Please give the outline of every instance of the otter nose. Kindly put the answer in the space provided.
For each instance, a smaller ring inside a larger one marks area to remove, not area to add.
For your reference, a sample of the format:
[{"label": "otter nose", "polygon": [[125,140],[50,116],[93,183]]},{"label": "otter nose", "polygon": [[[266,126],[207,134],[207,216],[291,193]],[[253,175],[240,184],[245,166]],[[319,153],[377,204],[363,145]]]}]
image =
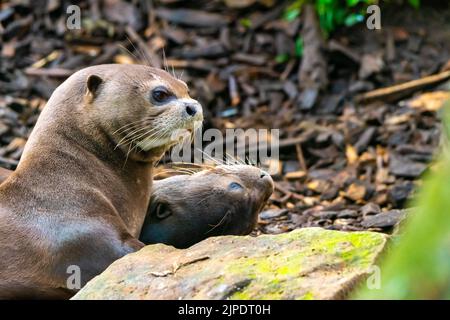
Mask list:
[{"label": "otter nose", "polygon": [[261,178],[259,185],[263,194],[264,201],[267,201],[270,197],[274,190],[274,183],[272,178],[268,173],[261,169],[260,174],[260,180]]},{"label": "otter nose", "polygon": [[269,174],[263,170],[261,170],[260,173],[260,179],[271,189],[273,189],[274,185],[272,177]]},{"label": "otter nose", "polygon": [[185,106],[185,110],[187,114],[191,117],[192,117],[196,114],[198,110],[197,111],[197,106],[194,104],[188,104]]}]

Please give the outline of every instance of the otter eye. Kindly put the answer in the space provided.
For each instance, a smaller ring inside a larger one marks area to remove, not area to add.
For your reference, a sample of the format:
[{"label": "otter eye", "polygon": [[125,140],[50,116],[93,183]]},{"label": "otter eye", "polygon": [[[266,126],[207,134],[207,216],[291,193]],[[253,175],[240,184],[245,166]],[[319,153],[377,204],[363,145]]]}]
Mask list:
[{"label": "otter eye", "polygon": [[155,214],[158,219],[164,219],[170,216],[172,213],[169,207],[166,203],[159,203],[157,205]]},{"label": "otter eye", "polygon": [[239,190],[243,189],[242,185],[240,185],[240,184],[236,182],[232,182],[231,184],[230,182],[229,189],[232,190]]},{"label": "otter eye", "polygon": [[161,103],[167,102],[173,95],[165,88],[161,87],[154,89],[151,94],[151,97],[154,102]]}]

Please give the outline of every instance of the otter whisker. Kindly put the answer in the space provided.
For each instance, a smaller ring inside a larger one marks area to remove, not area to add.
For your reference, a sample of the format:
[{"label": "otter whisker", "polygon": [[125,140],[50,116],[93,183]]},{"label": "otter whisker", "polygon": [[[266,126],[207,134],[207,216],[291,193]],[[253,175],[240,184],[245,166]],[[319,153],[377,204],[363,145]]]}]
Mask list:
[{"label": "otter whisker", "polygon": [[142,46],[145,46],[145,43],[141,43],[140,46],[138,43],[139,49],[139,50],[144,58],[148,65],[149,66],[154,66],[154,64],[152,62],[152,58],[147,51],[142,48]]},{"label": "otter whisker", "polygon": [[250,156],[246,156],[246,164],[254,167],[257,167],[257,165],[253,163],[249,157]]},{"label": "otter whisker", "polygon": [[196,170],[196,172],[198,172],[206,168],[212,169],[216,168],[214,166],[210,166],[210,165],[194,163],[178,162],[171,162],[169,165],[172,167],[184,166],[181,168],[188,168],[191,170]]},{"label": "otter whisker", "polygon": [[[139,61],[139,58],[128,49],[124,46],[121,44],[119,44],[119,46],[120,48],[125,50],[128,53],[137,61]],[[127,40],[132,44],[129,38],[127,36]]]},{"label": "otter whisker", "polygon": [[[138,51],[136,47],[129,37],[127,36],[129,35],[125,35],[126,38],[131,45],[133,47],[134,51]],[[139,58],[135,56],[137,61],[138,61],[142,60],[140,59]]]},{"label": "otter whisker", "polygon": [[209,169],[213,169],[216,167],[206,164],[202,164],[201,167],[202,169],[206,169],[204,168]]},{"label": "otter whisker", "polygon": [[176,170],[166,170],[159,172],[153,175],[154,178],[160,175],[167,173],[183,173],[185,172],[181,172]]},{"label": "otter whisker", "polygon": [[118,145],[127,143],[128,142],[131,140],[135,139],[134,138],[133,136],[137,134],[139,132],[141,132],[145,130],[148,130],[148,127],[146,126],[141,126],[141,127],[129,129],[134,131],[130,132],[129,132],[119,141]]},{"label": "otter whisker", "polygon": [[[127,153],[126,160],[127,160],[129,155],[132,151],[137,150],[138,145],[137,144],[136,142],[137,138],[133,138],[135,139],[132,139],[128,142],[127,142],[129,145],[129,149]],[[151,128],[144,134],[151,134],[151,136],[152,136],[158,133],[160,131],[152,132],[156,129],[155,128]],[[142,148],[141,150],[138,151],[142,151]],[[126,161],[125,162],[126,164]]]},{"label": "otter whisker", "polygon": [[[133,145],[133,149],[131,150],[138,150],[138,143],[136,142],[140,142],[141,144],[145,144],[149,145],[151,144],[158,139],[164,135],[159,134],[159,131],[153,132],[149,130],[143,134],[142,134],[138,137],[132,139],[129,143]],[[144,139],[139,140],[140,138],[141,137],[146,135],[150,135],[149,136],[142,138]],[[142,151],[144,149],[140,148],[142,149],[138,151]]]},{"label": "otter whisker", "polygon": [[162,49],[163,59],[163,63],[164,69],[166,72],[170,72],[168,70],[168,66],[166,56],[164,46]]},{"label": "otter whisker", "polygon": [[[142,127],[132,132],[127,134],[119,143],[122,142],[122,144],[132,143],[133,142],[150,133],[154,131],[156,129],[154,128],[148,129],[147,125]],[[133,136],[136,135],[136,133],[144,131],[145,130],[149,130],[145,132],[136,137]]]},{"label": "otter whisker", "polygon": [[141,122],[146,120],[148,118],[143,118],[145,119],[140,119],[136,121],[129,123],[126,124],[122,126],[113,132],[113,134],[119,133],[120,131],[125,129],[131,126],[133,126],[137,125]]},{"label": "otter whisker", "polygon": [[117,144],[115,148],[116,149],[120,146],[125,144],[125,145],[131,142],[134,140],[133,136],[137,133],[146,129],[147,129],[145,126],[144,127],[140,127],[136,129],[133,129],[133,131],[126,134]]},{"label": "otter whisker", "polygon": [[217,195],[217,192],[213,190],[210,195],[207,196],[197,202],[198,205],[202,204],[205,201]]},{"label": "otter whisker", "polygon": [[171,65],[172,73],[173,77],[177,79],[178,79],[175,73],[174,67],[173,64]]},{"label": "otter whisker", "polygon": [[225,153],[226,165],[227,165],[231,166],[236,164],[236,160],[226,152]]},{"label": "otter whisker", "polygon": [[[128,144],[129,146],[123,168],[125,166],[128,159],[129,155],[133,150],[137,148],[137,144],[135,144],[136,139],[131,136],[131,137],[126,140],[129,140],[123,143],[124,144]],[[150,133],[154,131],[154,128],[152,128],[148,130],[147,133]],[[141,129],[134,131],[133,135],[134,134],[139,131],[141,131]],[[151,135],[153,135],[159,132],[157,130],[156,132]],[[119,145],[119,144],[115,147],[117,148]],[[128,133],[125,137],[129,135]],[[134,142],[134,146],[133,144]]]},{"label": "otter whisker", "polygon": [[[119,134],[126,133],[117,144],[115,148],[116,148],[121,145],[126,143],[130,138],[138,132],[143,130],[146,129],[145,122],[146,121],[151,120],[154,118],[150,116],[143,119],[141,119],[131,124],[126,125],[120,128],[113,133],[115,134]],[[124,127],[129,126],[128,129]],[[132,132],[127,132],[130,131]]]},{"label": "otter whisker", "polygon": [[213,162],[217,165],[221,165],[223,164],[223,160],[222,162],[215,158],[214,158],[208,154],[205,153],[202,149],[198,148],[195,149],[199,151],[203,154],[203,155]]},{"label": "otter whisker", "polygon": [[189,173],[191,175],[197,173],[196,171],[185,168],[177,168],[179,167],[175,168],[181,172]]},{"label": "otter whisker", "polygon": [[239,162],[237,158],[236,158],[232,155],[231,155],[227,152],[225,152],[226,162],[227,165],[231,166],[239,164]]},{"label": "otter whisker", "polygon": [[122,167],[122,169],[126,167],[125,166],[127,162],[130,152],[131,146],[131,145],[130,143],[127,154],[126,153],[126,157],[124,163]]},{"label": "otter whisker", "polygon": [[228,157],[232,159],[233,160],[232,165],[246,165],[246,163],[240,159],[238,158],[240,157],[235,157],[226,152],[226,156],[228,160]]},{"label": "otter whisker", "polygon": [[[125,165],[130,153],[135,150],[137,150],[138,145],[135,143],[136,139],[132,139],[126,144],[129,144],[129,148],[127,153],[124,165],[125,167]],[[147,133],[151,133],[154,129],[153,127],[152,129],[148,130]],[[157,131],[153,133],[151,134],[154,135],[158,133],[158,131]],[[138,151],[142,151],[142,148],[141,150]],[[157,166],[157,163],[156,164]]]},{"label": "otter whisker", "polygon": [[[165,136],[168,132],[168,130],[159,130],[153,131],[156,129],[154,128],[153,128],[133,139],[130,143],[135,145],[134,146],[132,150],[136,149],[137,151],[138,144],[136,143],[140,138],[145,136],[148,135],[148,136],[140,140],[141,143],[144,143],[148,145],[156,141]],[[139,151],[142,151],[142,147],[141,150]]]},{"label": "otter whisker", "polygon": [[129,33],[133,31],[125,29],[128,34],[134,38],[135,38],[135,41],[137,41],[137,48],[134,44],[126,34],[125,36],[129,42],[132,46],[134,50],[138,52],[141,57],[136,61],[144,62],[144,66],[146,62],[148,66],[152,66],[151,58],[147,55],[145,51],[142,47],[144,45],[140,39],[138,38],[137,34]]},{"label": "otter whisker", "polygon": [[[186,167],[182,167],[175,165],[172,163],[168,165],[170,165],[170,168],[167,168],[167,170],[179,171],[180,172],[189,173],[191,175],[196,173],[199,171],[196,171],[193,169]],[[181,164],[183,164],[182,162]]]},{"label": "otter whisker", "polygon": [[181,146],[187,142],[187,141],[191,140],[191,144],[192,142],[193,133],[190,135],[185,135],[181,138],[183,139],[178,139],[175,144],[171,146],[169,150],[170,150],[179,146]]},{"label": "otter whisker", "polygon": [[[161,132],[164,133],[168,130],[167,129],[161,130],[161,128],[155,127],[149,129],[146,127],[143,128],[149,130],[141,134],[134,138],[136,139],[134,140],[138,140],[147,135],[151,133],[157,133]],[[148,138],[150,137],[148,136],[143,139],[144,140]]]},{"label": "otter whisker", "polygon": [[140,131],[147,129],[147,125],[146,127],[145,124],[136,124],[136,125],[126,129],[121,132],[121,134],[125,134],[125,137],[128,137],[135,134]]},{"label": "otter whisker", "polygon": [[214,227],[205,233],[206,234],[207,234],[211,232],[221,225],[223,224],[223,223],[230,213],[230,212],[228,209],[227,211],[220,221],[219,222],[219,223],[214,226],[212,226]]},{"label": "otter whisker", "polygon": [[[133,125],[133,127],[128,130],[132,130],[134,131],[128,133],[119,141],[114,149],[117,149],[119,146],[124,145],[129,145],[123,167],[125,167],[127,161],[131,152],[132,152],[134,148],[133,143],[135,140],[133,137],[136,133],[141,131],[148,128],[146,126],[140,127],[139,126],[136,130]],[[140,119],[143,120],[148,120],[151,118],[146,118],[144,119]],[[153,132],[153,129],[148,130]]]},{"label": "otter whisker", "polygon": [[127,129],[122,132],[124,135],[119,141],[116,146],[116,148],[121,145],[127,143],[129,139],[131,139],[136,133],[141,131],[145,129],[146,127],[139,124],[139,125],[134,126]]},{"label": "otter whisker", "polygon": [[192,171],[179,169],[179,170],[174,171],[177,172],[183,173],[188,175],[192,175],[196,173],[197,172],[192,172]]},{"label": "otter whisker", "polygon": [[183,167],[175,165],[170,167],[170,168],[177,170],[181,170],[188,171],[192,173],[194,173],[198,172],[192,169],[187,167]]},{"label": "otter whisker", "polygon": [[196,135],[198,132],[201,135],[203,124],[203,122],[201,121],[195,121],[193,127],[193,131],[191,137],[191,144],[193,143]]},{"label": "otter whisker", "polygon": [[159,165],[160,161],[161,161],[162,157],[160,158],[155,161],[154,167],[155,166]]}]

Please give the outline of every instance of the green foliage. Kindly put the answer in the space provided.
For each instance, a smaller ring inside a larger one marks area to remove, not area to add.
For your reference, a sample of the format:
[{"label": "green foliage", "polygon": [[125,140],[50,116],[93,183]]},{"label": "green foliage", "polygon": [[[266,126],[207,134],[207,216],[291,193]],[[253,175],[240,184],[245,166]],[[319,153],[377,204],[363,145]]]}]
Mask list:
[{"label": "green foliage", "polygon": [[[303,5],[307,3],[314,3],[318,16],[320,25],[323,33],[326,37],[337,28],[341,26],[350,27],[361,22],[365,21],[367,6],[380,2],[377,0],[347,0],[343,1],[339,0],[293,0],[285,9],[282,16],[285,21],[292,22],[300,16]],[[300,37],[295,40],[295,57],[301,57],[303,54],[303,41]],[[284,63],[288,61],[290,56],[286,54],[275,56],[275,61],[278,63]],[[415,8],[420,8],[420,0],[407,0],[410,5]],[[248,19],[241,19],[240,24],[247,28],[251,28],[251,21]]]},{"label": "green foliage", "polygon": [[[303,40],[301,37],[297,37],[295,41],[295,57],[299,58],[302,57],[303,53]],[[276,63],[280,64],[289,61],[290,57],[290,55],[286,53],[282,54],[278,54],[275,58]]]},{"label": "green foliage", "polygon": [[420,5],[420,0],[408,0],[409,4],[413,7],[417,9],[419,9]]},{"label": "green foliage", "polygon": [[359,13],[352,13],[346,17],[344,23],[345,25],[349,27],[361,22],[363,22],[365,17],[364,16],[363,14]]},{"label": "green foliage", "polygon": [[247,28],[251,28],[251,26],[252,24],[250,19],[248,18],[243,18],[239,20],[239,22],[243,27]]},{"label": "green foliage", "polygon": [[303,39],[301,37],[297,37],[296,41],[295,42],[295,54],[297,57],[301,57],[303,54],[303,48],[304,50],[303,43]]},{"label": "green foliage", "polygon": [[[349,27],[364,21],[367,7],[373,4],[377,4],[379,0],[348,0],[344,1],[334,0],[309,0],[310,3],[314,3],[318,15],[321,28],[326,36],[338,27],[345,26]],[[283,18],[287,21],[290,22],[294,20],[300,15],[302,6],[309,1],[307,0],[294,0],[288,5],[283,14]],[[417,9],[420,7],[420,0],[406,0],[413,7]]]},{"label": "green foliage", "polygon": [[364,21],[366,7],[377,2],[376,0],[347,0],[344,5],[343,2],[334,0],[316,0],[316,9],[319,17],[319,21],[322,29],[326,35],[333,31],[338,27],[343,25],[350,26],[360,22]]},{"label": "green foliage", "polygon": [[356,294],[355,298],[360,299],[450,299],[450,173],[450,149],[448,144],[450,135],[450,104],[448,104],[443,128],[445,132],[447,147],[442,154],[436,168],[427,178],[423,185],[413,213],[400,235],[399,243],[394,243],[386,258],[381,265],[381,288],[376,290],[364,288]]},{"label": "green foliage", "polygon": [[294,20],[300,15],[301,9],[301,8],[305,2],[305,0],[295,0],[287,7],[283,14],[283,18],[287,21],[290,22]]},{"label": "green foliage", "polygon": [[288,61],[289,59],[289,55],[287,54],[280,54],[275,57],[276,64],[277,63],[284,63]]}]

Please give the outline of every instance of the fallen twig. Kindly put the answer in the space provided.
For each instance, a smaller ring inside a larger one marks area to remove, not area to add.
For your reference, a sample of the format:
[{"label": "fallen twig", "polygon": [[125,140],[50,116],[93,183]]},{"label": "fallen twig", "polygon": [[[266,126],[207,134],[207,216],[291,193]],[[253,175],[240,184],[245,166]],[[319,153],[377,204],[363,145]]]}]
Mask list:
[{"label": "fallen twig", "polygon": [[51,77],[64,78],[68,77],[73,74],[76,70],[72,70],[60,68],[50,68],[52,69],[36,68],[30,67],[25,70],[25,74],[31,76],[47,76]]},{"label": "fallen twig", "polygon": [[369,102],[375,100],[387,100],[391,101],[400,99],[400,98],[431,85],[433,85],[448,79],[450,78],[450,70],[433,75],[424,77],[420,79],[414,80],[400,84],[384,88],[378,89],[359,95],[355,97],[355,101],[360,102]]}]

